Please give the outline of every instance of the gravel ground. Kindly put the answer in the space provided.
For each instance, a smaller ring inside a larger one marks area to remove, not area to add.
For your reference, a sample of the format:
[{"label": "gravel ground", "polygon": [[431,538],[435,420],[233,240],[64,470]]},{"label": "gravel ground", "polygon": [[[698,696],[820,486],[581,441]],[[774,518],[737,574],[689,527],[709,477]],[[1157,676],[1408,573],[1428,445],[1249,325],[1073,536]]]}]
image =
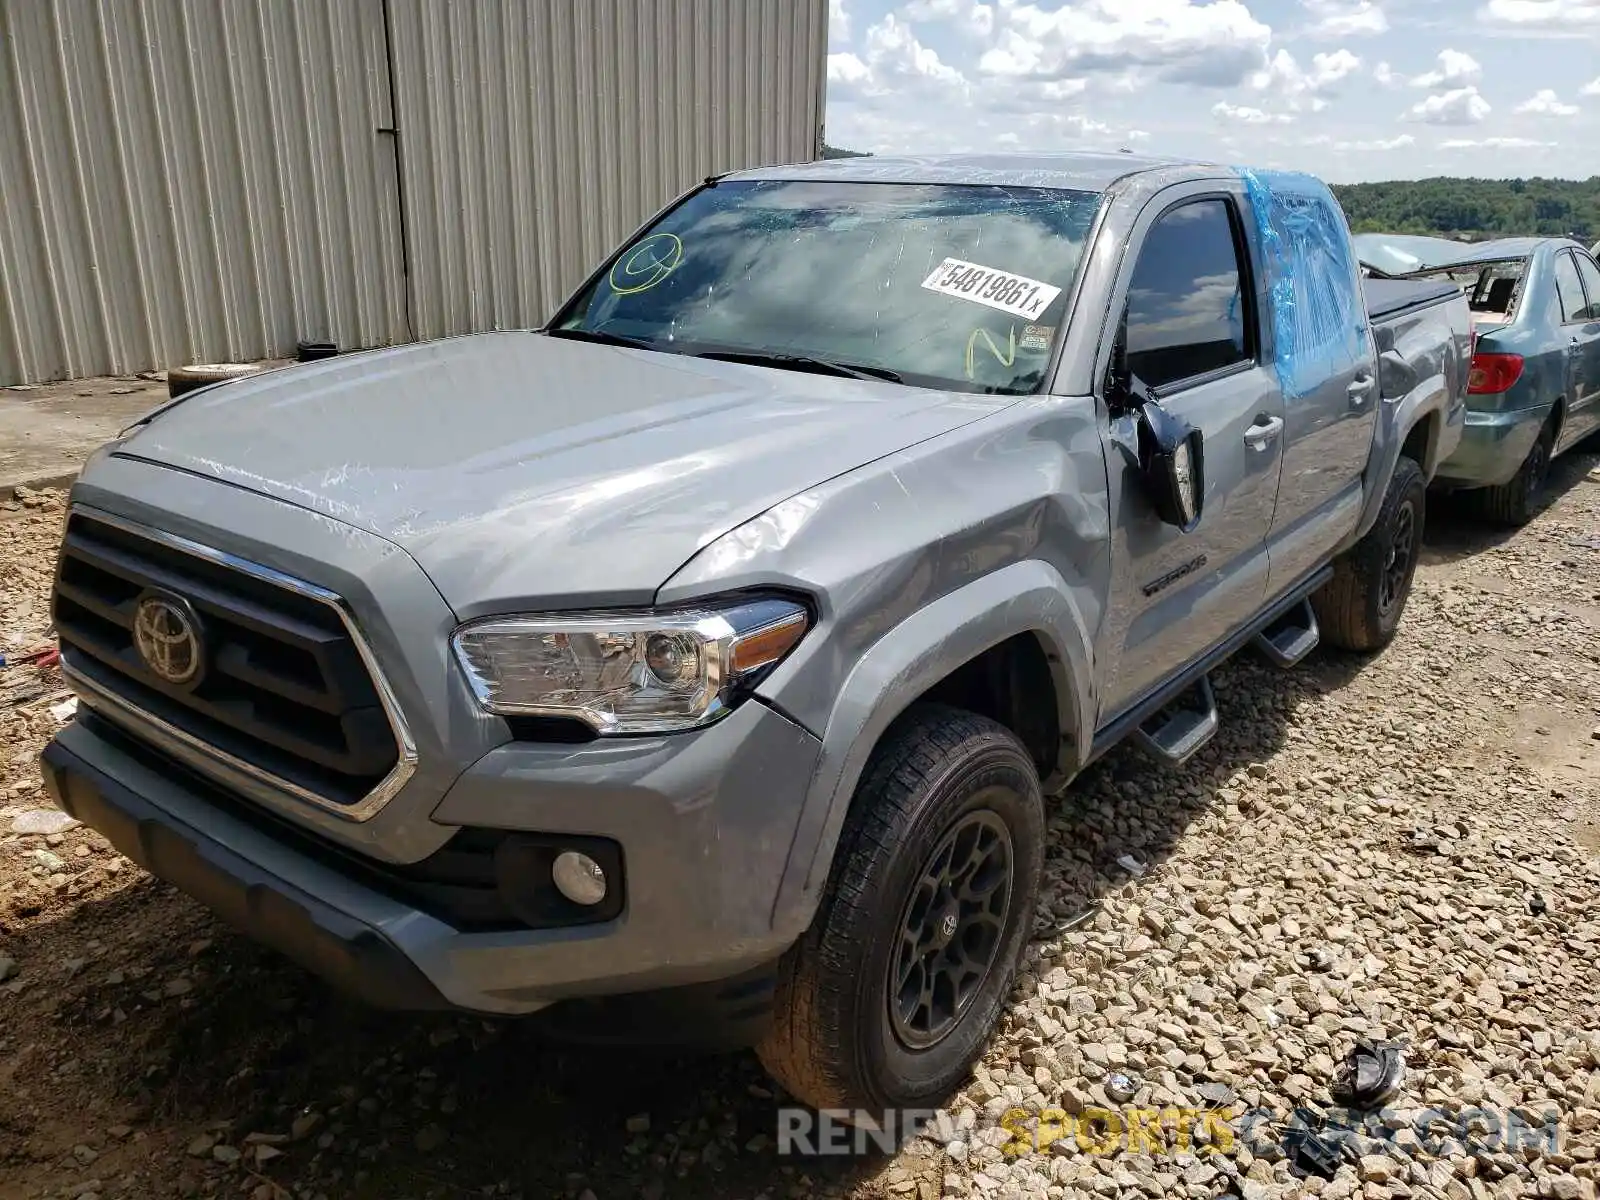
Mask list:
[{"label": "gravel ground", "polygon": [[[53,676],[37,699],[0,710],[0,1197],[247,1196],[253,1200],[489,1196],[638,1197],[1210,1197],[1595,1197],[1600,1158],[1600,460],[1589,454],[1558,462],[1551,509],[1515,536],[1490,532],[1447,510],[1436,516],[1400,639],[1373,661],[1320,652],[1297,671],[1278,672],[1247,654],[1217,676],[1224,733],[1184,771],[1164,772],[1120,752],[1078,781],[1052,818],[1049,892],[1005,1028],[947,1118],[891,1156],[798,1158],[777,1153],[780,1105],[750,1055],[696,1060],[548,1047],[521,1023],[377,1014],[344,1002],[301,971],[217,925],[203,909],[114,855],[92,831],[13,835],[13,820],[45,804],[33,758],[58,723]],[[1280,1146],[1293,1109],[1323,1110],[1341,1057],[1359,1036],[1403,1041],[1408,1067],[1401,1092],[1361,1131],[1332,1180],[1295,1178]],[[47,492],[0,516],[0,643],[42,636],[61,498]],[[1107,1154],[1060,1128],[1065,1114],[1132,1108],[1214,1111],[1194,1141],[1178,1142],[1178,1113]],[[1516,1114],[1522,1135],[1490,1137]]]}]

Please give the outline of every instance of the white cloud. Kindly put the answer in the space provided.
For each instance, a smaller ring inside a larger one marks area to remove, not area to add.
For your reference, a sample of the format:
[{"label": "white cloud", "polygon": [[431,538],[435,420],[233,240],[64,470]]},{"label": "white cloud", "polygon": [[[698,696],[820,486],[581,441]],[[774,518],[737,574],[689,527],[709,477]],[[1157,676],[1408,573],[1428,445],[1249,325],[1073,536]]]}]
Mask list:
[{"label": "white cloud", "polygon": [[1386,87],[1398,87],[1403,81],[1401,76],[1395,71],[1390,63],[1384,61],[1377,64],[1373,71],[1373,78],[1380,85]]},{"label": "white cloud", "polygon": [[863,84],[869,78],[871,73],[867,66],[857,55],[847,52],[828,54],[827,63],[827,74],[829,83],[850,86]]},{"label": "white cloud", "polygon": [[1126,135],[1126,140],[1130,142],[1139,142],[1148,141],[1153,135],[1148,131],[1137,129],[1130,129]]},{"label": "white cloud", "polygon": [[829,44],[848,44],[850,36],[850,18],[845,6],[845,0],[829,0]]},{"label": "white cloud", "polygon": [[1480,11],[1482,18],[1490,22],[1526,28],[1552,27],[1557,28],[1568,28],[1579,25],[1600,25],[1600,0],[1490,0]]},{"label": "white cloud", "polygon": [[1580,110],[1578,106],[1561,102],[1557,93],[1552,89],[1542,89],[1529,99],[1516,107],[1514,113],[1521,115],[1536,115],[1560,117],[1575,116]]},{"label": "white cloud", "polygon": [[1438,143],[1441,150],[1459,150],[1483,148],[1500,149],[1554,148],[1558,143],[1551,141],[1541,141],[1518,137],[1497,136],[1478,140],[1468,139],[1452,139]]},{"label": "white cloud", "polygon": [[1355,0],[1354,4],[1345,0],[1301,0],[1315,21],[1309,31],[1312,36],[1332,39],[1359,36],[1381,35],[1389,30],[1389,23],[1384,10],[1371,0]]},{"label": "white cloud", "polygon": [[997,32],[993,45],[979,59],[979,70],[992,75],[1048,78],[1152,67],[1163,81],[1219,87],[1233,86],[1264,65],[1272,29],[1255,18],[1242,0],[1137,0],[1080,0],[1050,12],[1033,4],[1002,1],[996,13]]},{"label": "white cloud", "polygon": [[1491,105],[1479,93],[1475,86],[1467,86],[1427,97],[1412,107],[1405,115],[1409,119],[1435,125],[1461,125],[1482,123],[1492,110]]},{"label": "white cloud", "polygon": [[1079,114],[1068,114],[1062,118],[1067,125],[1074,127],[1084,136],[1094,136],[1107,134],[1111,133],[1111,126]]},{"label": "white cloud", "polygon": [[1293,112],[1308,105],[1312,111],[1320,111],[1328,105],[1323,95],[1333,92],[1343,80],[1361,69],[1361,59],[1345,49],[1314,55],[1309,69],[1302,69],[1289,51],[1280,49],[1265,69],[1252,77],[1251,86],[1257,90],[1270,92],[1282,98]]},{"label": "white cloud", "polygon": [[1060,101],[1080,94],[1086,90],[1088,81],[1081,79],[1058,79],[1036,85],[1036,93],[1038,98],[1049,101]]},{"label": "white cloud", "polygon": [[1438,66],[1432,71],[1413,77],[1409,82],[1414,87],[1431,89],[1448,84],[1460,85],[1479,81],[1482,76],[1482,65],[1470,54],[1446,48],[1437,55]]},{"label": "white cloud", "polygon": [[1600,76],[1594,80],[1581,88],[1579,94],[1584,97],[1595,97],[1600,96]]},{"label": "white cloud", "polygon": [[906,18],[913,21],[948,21],[956,24],[966,31],[979,37],[986,38],[992,33],[994,26],[994,5],[976,0],[909,0],[900,11]]},{"label": "white cloud", "polygon": [[1415,145],[1416,141],[1415,137],[1409,134],[1403,134],[1392,138],[1380,139],[1338,141],[1333,143],[1336,150],[1343,151],[1370,152],[1387,152],[1405,148]]},{"label": "white cloud", "polygon": [[937,52],[921,43],[908,23],[890,13],[866,31],[862,55],[849,52],[830,54],[828,58],[828,81],[841,97],[897,95],[908,89],[963,89],[967,81],[961,72],[943,61]]},{"label": "white cloud", "polygon": [[1254,125],[1279,123],[1284,124],[1291,122],[1293,118],[1287,114],[1279,113],[1269,113],[1259,108],[1247,106],[1236,106],[1224,101],[1213,105],[1212,113],[1219,118]]}]

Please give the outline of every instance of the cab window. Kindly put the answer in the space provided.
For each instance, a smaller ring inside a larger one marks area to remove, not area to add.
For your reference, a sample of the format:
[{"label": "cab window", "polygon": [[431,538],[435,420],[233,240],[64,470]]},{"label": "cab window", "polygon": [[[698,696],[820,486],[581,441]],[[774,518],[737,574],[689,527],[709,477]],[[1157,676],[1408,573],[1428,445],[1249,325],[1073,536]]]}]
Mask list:
[{"label": "cab window", "polygon": [[1130,285],[1124,335],[1127,370],[1150,388],[1168,385],[1253,360],[1237,237],[1228,201],[1207,198],[1182,205],[1162,215],[1146,235]]}]

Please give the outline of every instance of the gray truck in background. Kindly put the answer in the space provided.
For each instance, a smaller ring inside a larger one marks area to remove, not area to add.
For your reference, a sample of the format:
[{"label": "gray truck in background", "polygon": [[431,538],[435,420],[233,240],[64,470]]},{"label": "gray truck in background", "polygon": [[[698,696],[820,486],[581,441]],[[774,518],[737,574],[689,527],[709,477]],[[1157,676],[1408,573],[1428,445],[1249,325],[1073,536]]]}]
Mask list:
[{"label": "gray truck in background", "polygon": [[531,1015],[569,1036],[744,1041],[793,1094],[816,1105],[870,1112],[933,1105],[961,1084],[996,1022],[1030,931],[1045,854],[1045,800],[1124,738],[1162,764],[1182,763],[1219,728],[1208,672],[1247,645],[1290,667],[1319,644],[1374,652],[1396,633],[1421,544],[1427,481],[1460,440],[1472,333],[1459,288],[1361,279],[1337,202],[1315,179],[1118,155],[852,159],[741,172],[695,187],[628,240],[541,330],[468,336],[295,366],[190,392],[95,454],[73,490],[53,611],[80,714],[43,753],[55,800],[140,864],[333,982],[378,1005]]}]

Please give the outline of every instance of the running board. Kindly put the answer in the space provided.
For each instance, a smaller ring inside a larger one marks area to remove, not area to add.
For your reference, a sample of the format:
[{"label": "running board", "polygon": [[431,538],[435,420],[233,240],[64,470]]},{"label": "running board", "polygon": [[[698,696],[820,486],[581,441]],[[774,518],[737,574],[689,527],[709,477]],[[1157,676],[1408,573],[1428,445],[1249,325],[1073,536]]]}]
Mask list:
[{"label": "running board", "polygon": [[1283,668],[1293,667],[1305,659],[1320,643],[1320,630],[1310,600],[1305,598],[1256,635],[1255,645],[1270,661]]},{"label": "running board", "polygon": [[[1169,766],[1180,766],[1207,744],[1217,733],[1220,722],[1209,674],[1198,679],[1195,688],[1152,716],[1133,732],[1136,743],[1148,754]],[[1195,695],[1199,707],[1190,707],[1184,702],[1191,695]]]}]

